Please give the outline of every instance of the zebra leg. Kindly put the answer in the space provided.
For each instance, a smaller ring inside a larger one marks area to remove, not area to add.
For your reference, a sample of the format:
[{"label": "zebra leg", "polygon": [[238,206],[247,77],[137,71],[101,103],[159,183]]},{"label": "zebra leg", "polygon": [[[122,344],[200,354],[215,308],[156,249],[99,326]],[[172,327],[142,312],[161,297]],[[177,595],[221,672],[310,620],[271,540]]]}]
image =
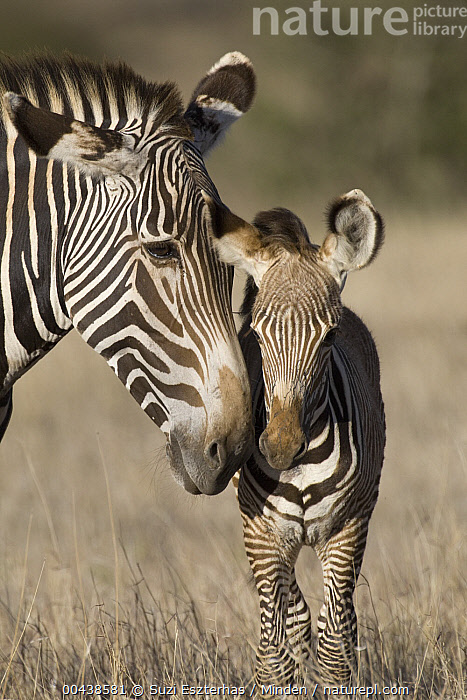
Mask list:
[{"label": "zebra leg", "polygon": [[333,536],[321,547],[315,548],[322,565],[325,597],[318,619],[318,636],[317,657],[323,681],[338,685],[347,685],[350,681],[352,673],[356,671],[355,647],[357,642],[357,620],[353,602],[353,593],[360,570],[365,548],[368,525],[368,518],[349,520],[342,530]]},{"label": "zebra leg", "polygon": [[311,616],[310,611],[296,580],[295,571],[292,569],[286,624],[286,630],[288,642],[291,648],[297,665],[303,662],[309,658],[312,637],[311,626]]},{"label": "zebra leg", "polygon": [[259,595],[261,630],[259,646],[257,650],[255,675],[257,684],[276,683],[282,685],[293,682],[296,664],[295,659],[287,639],[287,622],[289,606],[289,587],[294,579],[292,571],[301,546],[301,536],[288,536],[269,524],[268,519],[258,515],[251,519],[243,513],[244,535],[245,547]]},{"label": "zebra leg", "polygon": [[0,442],[3,438],[11,418],[13,406],[12,399],[12,389],[10,389],[6,395],[0,399]]}]

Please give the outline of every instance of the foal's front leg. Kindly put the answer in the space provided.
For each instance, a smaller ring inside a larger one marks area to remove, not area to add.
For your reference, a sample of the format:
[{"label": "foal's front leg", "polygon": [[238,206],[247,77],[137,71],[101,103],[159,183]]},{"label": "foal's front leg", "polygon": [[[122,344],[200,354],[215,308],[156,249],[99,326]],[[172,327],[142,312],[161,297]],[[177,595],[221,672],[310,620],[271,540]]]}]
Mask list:
[{"label": "foal's front leg", "polygon": [[334,535],[321,547],[314,547],[322,564],[325,598],[318,620],[318,639],[317,656],[323,681],[337,685],[347,685],[350,681],[352,672],[356,672],[356,661],[355,648],[357,641],[357,619],[353,603],[353,594],[361,566],[366,543],[369,518],[356,518],[348,521],[340,531]]},{"label": "foal's front leg", "polygon": [[256,681],[258,685],[274,683],[284,685],[293,682],[296,662],[293,650],[288,640],[287,626],[290,596],[290,584],[294,581],[293,568],[302,543],[295,537],[284,538],[281,533],[268,518],[258,515],[251,519],[243,514],[245,547],[259,595],[261,629],[260,640],[256,657]]}]

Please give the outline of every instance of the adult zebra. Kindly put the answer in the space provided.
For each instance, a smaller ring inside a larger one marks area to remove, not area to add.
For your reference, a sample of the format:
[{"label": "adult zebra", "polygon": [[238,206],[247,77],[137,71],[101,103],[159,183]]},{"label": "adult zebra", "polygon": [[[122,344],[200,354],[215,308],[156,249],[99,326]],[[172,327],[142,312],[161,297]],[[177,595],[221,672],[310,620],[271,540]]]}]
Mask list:
[{"label": "adult zebra", "polygon": [[191,493],[220,493],[251,448],[251,413],[248,381],[230,309],[231,276],[210,245],[213,223],[202,193],[207,190],[216,201],[221,201],[202,160],[228,126],[250,108],[255,89],[255,75],[248,59],[236,52],[223,56],[200,82],[185,113],[175,84],[147,82],[123,64],[103,66],[68,56],[59,59],[48,55],[19,60],[0,58],[0,93],[4,94],[0,128],[0,291],[2,303],[0,317],[0,436],[5,433],[12,411],[12,384],[36,361],[46,353],[74,326],[91,346],[102,355],[140,405],[167,436],[167,450],[176,480]]},{"label": "adult zebra", "polygon": [[242,311],[248,314],[240,334],[253,392],[253,409],[259,448],[236,478],[246,549],[259,593],[261,614],[261,637],[257,655],[257,683],[291,683],[299,659],[307,656],[311,641],[310,612],[295,579],[294,566],[302,545],[312,545],[322,564],[325,597],[318,621],[317,656],[324,682],[347,684],[355,667],[357,624],[352,598],[363,557],[369,521],[377,498],[385,444],[384,409],[380,390],[378,354],[369,331],[356,315],[342,305],[340,293],[348,272],[371,263],[383,243],[383,222],[365,194],[355,189],[332,204],[328,216],[330,231],[321,247],[311,244],[303,223],[292,213],[281,208],[258,214],[252,227],[211,202],[218,222],[216,245],[222,258],[244,268],[252,276]]}]

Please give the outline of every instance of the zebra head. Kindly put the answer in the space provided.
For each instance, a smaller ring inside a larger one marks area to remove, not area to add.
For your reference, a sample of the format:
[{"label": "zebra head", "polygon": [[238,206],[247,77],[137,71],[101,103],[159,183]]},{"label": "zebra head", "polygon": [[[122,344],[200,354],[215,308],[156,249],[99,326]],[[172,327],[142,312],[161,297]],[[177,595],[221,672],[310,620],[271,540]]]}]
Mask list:
[{"label": "zebra head", "polygon": [[[51,328],[58,329],[49,346],[74,324],[85,340],[106,360],[137,401],[167,437],[167,451],[175,477],[190,493],[220,493],[252,449],[250,394],[248,380],[231,313],[231,274],[212,248],[215,224],[202,192],[221,202],[202,160],[230,124],[250,108],[255,88],[254,72],[248,59],[237,52],[225,55],[200,82],[185,113],[174,84],[149,84],[124,65],[100,67],[83,60],[40,58],[15,71],[3,103],[10,119],[3,119],[7,136],[15,147],[15,204],[29,219],[29,236],[40,238],[41,225],[51,232],[54,271],[51,275]],[[0,84],[8,85],[0,69]]]},{"label": "zebra head", "polygon": [[340,294],[348,272],[366,266],[374,259],[383,242],[383,227],[381,218],[363,192],[354,189],[331,204],[328,215],[329,233],[320,247],[311,243],[304,225],[298,217],[286,209],[275,209],[258,214],[251,226],[228,212],[218,210],[221,234],[215,242],[221,258],[245,270],[251,277],[250,290],[243,308],[251,311],[251,326],[261,349],[267,424],[259,439],[259,449],[271,467],[285,471],[305,453],[312,438],[310,431],[327,402],[327,376],[334,342],[339,343],[339,325],[342,309]]}]

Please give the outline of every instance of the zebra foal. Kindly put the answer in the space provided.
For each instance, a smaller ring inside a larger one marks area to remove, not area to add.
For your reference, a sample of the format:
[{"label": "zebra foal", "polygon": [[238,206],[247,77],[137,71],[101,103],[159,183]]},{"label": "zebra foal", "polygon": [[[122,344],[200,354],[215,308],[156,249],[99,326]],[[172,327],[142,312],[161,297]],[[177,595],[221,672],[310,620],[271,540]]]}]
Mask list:
[{"label": "zebra foal", "polygon": [[251,275],[242,309],[247,316],[239,335],[250,376],[257,443],[256,451],[235,478],[243,521],[245,546],[260,597],[261,637],[257,653],[256,682],[291,683],[299,660],[307,657],[311,641],[310,612],[295,578],[294,566],[302,545],[313,547],[323,567],[324,601],[318,620],[317,657],[323,682],[347,684],[355,667],[357,621],[352,598],[364,554],[369,520],[377,499],[385,442],[385,419],[379,379],[379,359],[370,333],[358,316],[342,305],[340,294],[348,272],[366,266],[374,259],[383,242],[383,222],[366,195],[355,189],[332,203],[328,215],[330,231],[321,247],[312,244],[303,223],[292,213],[282,208],[260,213],[251,226],[215,206],[220,232],[215,244],[222,258],[246,270]]}]

